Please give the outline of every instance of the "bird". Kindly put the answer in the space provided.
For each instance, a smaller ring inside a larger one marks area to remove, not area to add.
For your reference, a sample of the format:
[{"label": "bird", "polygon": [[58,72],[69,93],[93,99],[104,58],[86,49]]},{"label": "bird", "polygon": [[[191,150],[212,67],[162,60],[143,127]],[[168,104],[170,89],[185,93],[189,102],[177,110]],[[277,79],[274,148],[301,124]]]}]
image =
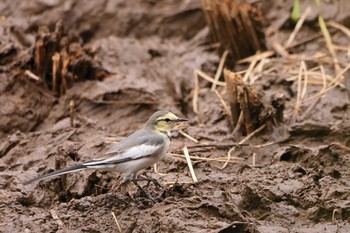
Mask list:
[{"label": "bird", "polygon": [[38,181],[57,176],[89,169],[115,171],[124,174],[123,183],[131,181],[140,188],[137,182],[147,180],[159,185],[153,178],[138,178],[137,173],[141,170],[150,167],[161,159],[166,153],[170,147],[171,129],[175,123],[188,121],[189,119],[177,117],[174,113],[167,111],[157,111],[149,118],[144,127],[129,136],[123,140],[113,145],[101,156],[93,160],[49,173],[29,180],[23,183],[25,185]]}]

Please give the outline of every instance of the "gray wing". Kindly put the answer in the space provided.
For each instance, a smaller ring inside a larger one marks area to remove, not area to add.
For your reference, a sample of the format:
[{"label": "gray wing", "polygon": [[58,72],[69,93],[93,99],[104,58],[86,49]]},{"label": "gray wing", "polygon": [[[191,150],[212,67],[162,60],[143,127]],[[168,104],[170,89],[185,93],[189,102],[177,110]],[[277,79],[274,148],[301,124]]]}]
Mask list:
[{"label": "gray wing", "polygon": [[116,164],[129,161],[140,159],[145,157],[159,155],[165,149],[167,137],[155,133],[145,134],[140,134],[138,135],[135,133],[123,141],[112,146],[102,157],[89,162],[82,164],[88,166],[100,166],[104,164]]},{"label": "gray wing", "polygon": [[131,147],[145,143],[149,140],[148,135],[152,135],[155,133],[149,131],[148,129],[142,129],[132,134],[123,140],[117,143],[110,147],[104,155],[112,154],[117,153],[121,153],[119,152],[130,148],[132,148]]}]

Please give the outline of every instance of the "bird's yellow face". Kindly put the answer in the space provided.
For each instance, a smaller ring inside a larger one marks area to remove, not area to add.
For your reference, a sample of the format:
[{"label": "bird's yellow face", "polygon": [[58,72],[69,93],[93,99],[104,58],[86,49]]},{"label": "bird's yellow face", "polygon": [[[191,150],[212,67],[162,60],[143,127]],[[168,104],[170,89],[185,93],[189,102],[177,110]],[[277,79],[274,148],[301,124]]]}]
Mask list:
[{"label": "bird's yellow face", "polygon": [[154,129],[159,132],[169,132],[174,123],[178,122],[187,121],[187,119],[178,117],[174,114],[170,112],[167,112],[157,117],[154,123]]}]

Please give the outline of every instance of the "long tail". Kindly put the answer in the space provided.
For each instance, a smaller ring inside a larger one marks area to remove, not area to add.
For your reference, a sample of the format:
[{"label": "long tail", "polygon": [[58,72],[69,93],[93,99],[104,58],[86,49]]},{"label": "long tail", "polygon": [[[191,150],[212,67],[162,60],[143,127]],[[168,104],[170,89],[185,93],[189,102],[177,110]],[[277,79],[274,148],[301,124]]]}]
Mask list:
[{"label": "long tail", "polygon": [[47,178],[61,175],[75,172],[79,171],[84,170],[88,167],[87,166],[83,164],[79,164],[71,167],[59,170],[57,170],[53,172],[35,178],[27,181],[23,183],[23,185],[27,185],[36,181],[39,181]]}]

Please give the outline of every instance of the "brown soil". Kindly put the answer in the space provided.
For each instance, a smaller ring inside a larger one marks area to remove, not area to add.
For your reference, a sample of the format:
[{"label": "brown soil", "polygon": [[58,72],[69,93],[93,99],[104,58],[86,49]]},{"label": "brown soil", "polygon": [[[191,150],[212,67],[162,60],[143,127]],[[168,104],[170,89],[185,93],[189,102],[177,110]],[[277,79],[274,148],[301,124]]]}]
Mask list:
[{"label": "brown soil", "polygon": [[[0,232],[119,232],[112,213],[114,213],[123,232],[326,232],[350,232],[350,116],[348,92],[343,88],[334,88],[318,103],[306,118],[292,122],[297,86],[296,81],[285,81],[290,75],[282,60],[272,60],[275,70],[272,75],[259,79],[256,84],[269,96],[283,94],[286,100],[285,123],[271,132],[265,132],[250,139],[248,145],[237,147],[231,155],[244,159],[239,163],[230,163],[222,170],[222,162],[192,161],[199,182],[193,184],[186,160],[168,154],[158,165],[158,171],[167,175],[161,177],[150,169],[145,172],[165,185],[159,190],[151,184],[147,190],[157,203],[152,203],[130,184],[126,193],[120,186],[121,175],[110,172],[83,171],[25,186],[23,182],[38,175],[89,160],[99,155],[114,142],[140,128],[147,118],[157,109],[167,109],[191,120],[183,130],[198,140],[198,145],[175,130],[171,152],[181,154],[184,145],[189,146],[191,155],[205,157],[225,157],[233,144],[239,142],[244,136],[231,136],[232,128],[219,100],[213,92],[204,90],[211,85],[201,80],[202,91],[199,97],[199,114],[192,112],[193,69],[200,69],[213,76],[220,59],[208,42],[200,1],[154,1],[150,0],[120,1],[34,0],[28,1],[8,0],[0,6],[0,183]],[[85,52],[108,74],[103,79],[76,82],[62,97],[56,97],[40,83],[22,74],[24,69],[33,69],[33,47],[38,26],[46,24],[52,29],[58,20],[62,20],[68,31],[75,33],[83,39]],[[316,51],[327,51],[322,40],[318,40],[294,51],[309,54]],[[71,128],[70,121],[69,104],[72,99],[75,103],[75,125]],[[336,41],[340,44],[349,44],[349,38],[339,34]],[[289,29],[279,34],[282,38],[291,33]],[[256,167],[252,166],[252,154],[256,154]],[[310,92],[317,93],[311,86]],[[308,61],[311,67],[315,61]],[[339,59],[347,61],[345,56]]]}]

